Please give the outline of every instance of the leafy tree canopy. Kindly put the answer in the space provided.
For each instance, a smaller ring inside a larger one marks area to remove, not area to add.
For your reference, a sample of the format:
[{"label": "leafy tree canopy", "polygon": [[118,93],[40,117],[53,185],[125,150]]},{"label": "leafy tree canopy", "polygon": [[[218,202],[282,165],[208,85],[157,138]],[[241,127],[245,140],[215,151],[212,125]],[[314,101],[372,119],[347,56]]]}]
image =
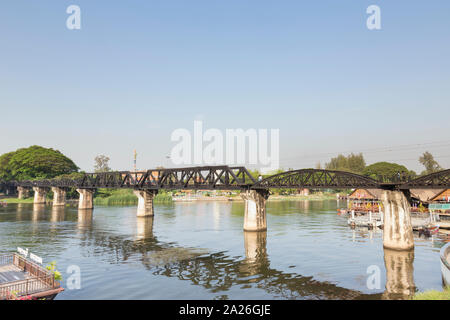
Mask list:
[{"label": "leafy tree canopy", "polygon": [[94,167],[94,171],[97,172],[107,172],[111,171],[111,168],[109,166],[109,162],[110,158],[104,155],[97,155],[94,160],[95,162]]},{"label": "leafy tree canopy", "polygon": [[371,177],[375,179],[379,176],[392,177],[398,174],[405,175],[414,176],[417,174],[413,171],[409,171],[405,166],[399,164],[386,162],[378,162],[373,164],[366,167],[363,171],[363,175]]},{"label": "leafy tree canopy", "polygon": [[362,173],[366,165],[364,158],[362,153],[358,154],[352,154],[345,156],[341,154],[336,157],[331,159],[330,162],[325,164],[325,168],[328,170],[334,170],[351,172],[356,173]]},{"label": "leafy tree canopy", "polygon": [[74,173],[79,169],[72,160],[63,155],[60,151],[49,148],[45,148],[40,146],[32,146],[28,148],[22,148],[12,152],[10,152],[0,156],[0,180],[17,180],[40,179],[53,178],[61,175]]},{"label": "leafy tree canopy", "polygon": [[425,167],[425,169],[422,173],[422,175],[430,174],[439,171],[443,170],[441,166],[439,164],[434,158],[432,154],[428,152],[426,152],[419,158],[419,162]]}]

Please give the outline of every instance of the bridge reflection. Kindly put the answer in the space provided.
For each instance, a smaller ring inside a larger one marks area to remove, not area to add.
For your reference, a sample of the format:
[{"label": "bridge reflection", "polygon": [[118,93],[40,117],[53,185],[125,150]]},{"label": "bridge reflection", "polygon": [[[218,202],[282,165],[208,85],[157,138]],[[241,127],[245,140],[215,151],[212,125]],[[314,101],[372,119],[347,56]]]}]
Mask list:
[{"label": "bridge reflection", "polygon": [[315,280],[312,276],[308,277],[275,269],[270,266],[269,256],[267,252],[267,232],[243,232],[245,258],[237,259],[222,252],[211,253],[203,249],[182,247],[172,243],[161,242],[153,233],[154,217],[142,217],[136,218],[136,235],[134,240],[125,235],[97,233],[88,226],[92,220],[90,214],[88,219],[84,217],[78,221],[80,226],[79,231],[84,231],[81,246],[86,247],[96,246],[104,249],[90,253],[105,259],[111,263],[123,263],[132,259],[140,261],[146,269],[154,275],[164,276],[190,282],[194,285],[198,285],[214,293],[229,291],[234,286],[239,286],[243,288],[254,287],[261,289],[274,296],[285,299],[379,299],[382,294],[365,294],[361,292],[341,287],[331,282]]},{"label": "bridge reflection", "polygon": [[[93,210],[80,210],[75,218],[73,210],[63,207],[54,207],[45,215],[45,206],[35,205],[31,206],[18,206],[14,217],[7,220],[32,221],[34,228],[39,220],[46,220],[55,225],[67,221],[74,222],[73,226],[77,233],[80,247],[89,249],[89,254],[103,259],[112,264],[121,264],[128,261],[139,261],[151,274],[187,281],[215,293],[226,292],[236,287],[247,288],[251,287],[263,290],[276,298],[294,299],[408,299],[415,291],[413,275],[414,252],[405,252],[384,249],[384,258],[386,273],[386,288],[384,293],[366,294],[356,290],[347,289],[329,281],[319,281],[310,276],[305,276],[272,267],[267,249],[267,232],[243,232],[243,252],[246,256],[239,259],[224,252],[210,252],[196,248],[183,247],[173,243],[160,241],[153,231],[155,222],[153,217],[135,217],[135,236],[107,230],[108,232],[98,229],[93,222]],[[49,240],[57,239],[58,233],[68,231],[55,228],[48,237]],[[57,240],[59,249],[62,250],[61,240]],[[39,230],[40,235],[45,230]]]},{"label": "bridge reflection", "polygon": [[384,249],[384,257],[386,273],[386,289],[382,297],[384,299],[406,299],[411,298],[414,294],[416,289],[413,276],[414,272],[413,264],[414,260],[414,250],[408,251],[400,251]]}]

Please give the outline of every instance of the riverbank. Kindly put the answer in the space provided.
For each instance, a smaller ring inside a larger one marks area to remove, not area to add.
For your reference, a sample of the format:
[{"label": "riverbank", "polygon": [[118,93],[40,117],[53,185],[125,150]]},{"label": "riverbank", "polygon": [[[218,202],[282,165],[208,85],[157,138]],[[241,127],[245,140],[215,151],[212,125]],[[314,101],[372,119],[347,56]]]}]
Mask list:
[{"label": "riverbank", "polygon": [[[133,194],[132,190],[126,189],[124,190],[113,190],[113,192],[105,193],[99,193],[99,195],[94,198],[94,205],[108,206],[129,205],[137,205],[138,201],[137,197]],[[228,196],[203,196],[193,197],[189,196],[179,197],[173,197],[168,193],[158,193],[154,198],[154,203],[169,203],[181,201],[244,201],[239,195],[227,197]],[[267,201],[294,201],[309,200],[313,201],[336,200],[336,194],[313,194],[309,195],[271,195]],[[33,197],[24,199],[12,198],[6,198],[0,199],[0,201],[13,204],[28,204],[33,203]],[[68,201],[76,201],[72,199]]]},{"label": "riverbank", "polygon": [[[94,205],[107,206],[118,206],[122,205],[126,206],[131,205],[138,205],[138,199],[131,189],[125,189],[111,190],[99,189],[97,196],[94,199]],[[172,203],[172,197],[170,193],[164,192],[159,192],[153,199],[153,203]]]},{"label": "riverbank", "polygon": [[12,204],[30,203],[33,203],[34,199],[32,198],[21,199],[15,198],[2,198],[4,199],[0,199],[0,201]]},{"label": "riverbank", "polygon": [[416,294],[413,298],[413,300],[450,300],[450,287],[446,287],[443,291],[431,290],[423,292]]}]

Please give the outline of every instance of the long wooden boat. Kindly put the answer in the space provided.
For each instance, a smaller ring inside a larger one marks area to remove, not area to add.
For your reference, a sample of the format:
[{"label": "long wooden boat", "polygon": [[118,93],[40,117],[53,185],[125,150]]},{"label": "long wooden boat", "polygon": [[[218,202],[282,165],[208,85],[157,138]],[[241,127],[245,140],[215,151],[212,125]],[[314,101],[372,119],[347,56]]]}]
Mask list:
[{"label": "long wooden boat", "polygon": [[0,300],[26,300],[39,299],[52,300],[58,294],[64,290],[61,286],[59,282],[55,280],[54,274],[43,267],[25,258],[17,253],[0,255]]},{"label": "long wooden boat", "polygon": [[442,247],[440,251],[441,266],[442,278],[445,286],[450,286],[450,243],[448,243],[443,247]]}]

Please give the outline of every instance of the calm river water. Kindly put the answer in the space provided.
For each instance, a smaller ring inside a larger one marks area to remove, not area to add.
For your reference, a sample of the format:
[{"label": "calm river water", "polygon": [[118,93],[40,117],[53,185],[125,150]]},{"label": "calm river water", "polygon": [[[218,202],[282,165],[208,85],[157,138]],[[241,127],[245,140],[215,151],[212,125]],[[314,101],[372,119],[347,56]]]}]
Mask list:
[{"label": "calm river water", "polygon": [[[415,252],[408,255],[382,250],[382,230],[372,231],[359,229],[353,230],[347,226],[346,219],[336,214],[337,201],[271,201],[267,205],[268,232],[250,233],[243,231],[244,202],[198,202],[155,205],[155,218],[136,218],[136,207],[96,207],[93,211],[81,213],[74,207],[55,209],[49,206],[17,205],[12,204],[0,209],[0,253],[13,252],[18,247],[28,248],[31,252],[44,258],[44,264],[55,261],[64,278],[62,284],[67,288],[68,266],[77,265],[81,271],[81,290],[65,290],[56,299],[355,299],[373,299],[403,297],[401,287],[413,287],[417,290],[442,289],[438,250],[445,242],[437,236],[426,239],[415,234]],[[381,272],[378,287],[376,279],[377,269]]]}]

